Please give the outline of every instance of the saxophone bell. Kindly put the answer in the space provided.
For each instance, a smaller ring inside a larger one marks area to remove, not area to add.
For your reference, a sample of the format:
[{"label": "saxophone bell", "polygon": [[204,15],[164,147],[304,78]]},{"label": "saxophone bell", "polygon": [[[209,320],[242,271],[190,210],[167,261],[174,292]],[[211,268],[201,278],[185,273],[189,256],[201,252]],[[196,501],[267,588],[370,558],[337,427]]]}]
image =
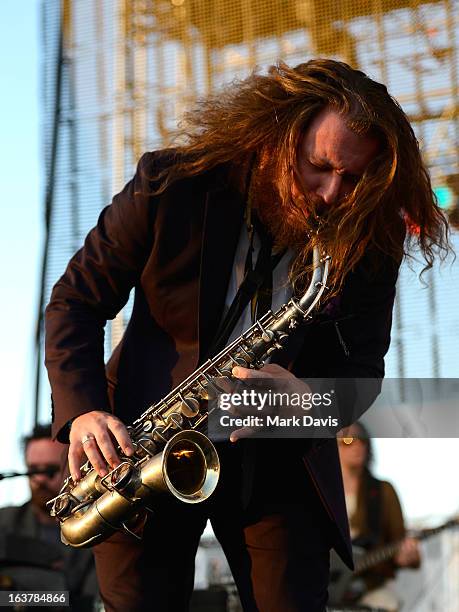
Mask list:
[{"label": "saxophone bell", "polygon": [[142,471],[142,481],[153,491],[158,491],[168,492],[181,501],[188,503],[198,503],[208,498],[213,492],[218,482],[220,466],[217,452],[211,441],[202,433],[190,430],[183,430],[171,438],[161,454],[155,456],[146,464]]},{"label": "saxophone bell", "polygon": [[48,502],[52,513],[61,523],[61,533],[63,542],[74,547],[88,547],[100,543],[118,530],[132,531],[125,525],[137,517],[140,509],[147,508],[152,500],[164,494],[170,494],[182,502],[193,504],[202,502],[210,496],[217,486],[220,468],[218,455],[211,441],[202,433],[192,430],[182,430],[170,438],[162,452],[151,456],[145,456],[137,462],[130,460],[124,461],[101,479],[93,469],[70,492],[66,491]]}]

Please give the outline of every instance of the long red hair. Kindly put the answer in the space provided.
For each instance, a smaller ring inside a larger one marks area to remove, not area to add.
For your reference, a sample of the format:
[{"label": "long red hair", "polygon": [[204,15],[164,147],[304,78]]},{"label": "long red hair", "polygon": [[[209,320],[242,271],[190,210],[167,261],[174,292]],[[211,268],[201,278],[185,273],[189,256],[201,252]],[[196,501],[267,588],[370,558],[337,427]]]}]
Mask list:
[{"label": "long red hair", "polygon": [[[156,177],[160,182],[159,193],[173,181],[202,173],[221,164],[243,165],[250,158],[268,156],[271,161],[270,171],[279,204],[285,210],[299,209],[292,195],[292,185],[297,175],[297,149],[300,138],[315,115],[328,106],[343,115],[348,126],[357,133],[378,138],[381,142],[381,153],[370,165],[352,193],[335,207],[318,233],[299,248],[292,269],[292,278],[298,282],[307,273],[311,250],[316,239],[333,260],[330,282],[334,293],[339,290],[346,275],[368,250],[385,253],[398,262],[414,246],[419,249],[425,261],[424,271],[431,268],[436,254],[443,258],[447,256],[449,248],[447,220],[437,204],[415,134],[403,110],[389,94],[386,87],[344,63],[328,59],[315,59],[291,68],[282,62],[270,67],[267,74],[254,73],[244,80],[232,83],[222,91],[199,102],[195,108],[186,114],[178,134],[181,143],[176,149],[175,161]],[[408,233],[404,242],[406,221],[417,229],[416,233]],[[299,217],[305,212],[297,210]]]}]

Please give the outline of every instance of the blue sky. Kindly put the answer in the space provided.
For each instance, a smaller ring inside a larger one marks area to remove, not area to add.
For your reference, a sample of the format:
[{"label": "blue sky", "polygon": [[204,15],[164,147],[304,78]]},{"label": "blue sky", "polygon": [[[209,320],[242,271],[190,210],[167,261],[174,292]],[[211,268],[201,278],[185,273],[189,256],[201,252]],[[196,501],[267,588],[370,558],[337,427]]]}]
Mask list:
[{"label": "blue sky", "polygon": [[[38,286],[43,230],[42,214],[43,188],[40,178],[39,103],[39,0],[1,0],[0,5],[0,70],[1,82],[0,109],[0,132],[1,136],[0,169],[2,235],[0,243],[1,278],[0,321],[0,377],[2,396],[0,471],[19,467],[15,451],[18,434],[30,428],[33,411],[33,334],[38,296]],[[0,483],[0,506],[5,496],[9,497],[12,483]],[[26,484],[17,482],[13,486],[19,491]]]}]

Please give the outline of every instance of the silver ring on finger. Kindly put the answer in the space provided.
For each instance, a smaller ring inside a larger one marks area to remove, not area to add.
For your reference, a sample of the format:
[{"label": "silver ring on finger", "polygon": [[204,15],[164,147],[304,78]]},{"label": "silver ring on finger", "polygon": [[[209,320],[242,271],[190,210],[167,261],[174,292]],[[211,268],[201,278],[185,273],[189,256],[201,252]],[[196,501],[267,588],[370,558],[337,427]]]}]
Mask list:
[{"label": "silver ring on finger", "polygon": [[81,440],[81,444],[83,445],[89,441],[95,439],[95,436],[91,434],[86,434]]}]

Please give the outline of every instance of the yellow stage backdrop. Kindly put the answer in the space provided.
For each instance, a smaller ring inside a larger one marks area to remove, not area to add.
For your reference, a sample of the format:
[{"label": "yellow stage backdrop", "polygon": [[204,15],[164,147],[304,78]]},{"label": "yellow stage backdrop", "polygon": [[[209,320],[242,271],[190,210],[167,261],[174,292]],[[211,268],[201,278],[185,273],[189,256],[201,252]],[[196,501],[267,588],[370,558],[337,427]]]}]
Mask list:
[{"label": "yellow stage backdrop", "polygon": [[[413,121],[443,206],[454,206],[459,188],[458,145],[459,141],[458,96],[459,2],[451,0],[241,0],[44,0],[42,5],[43,21],[43,138],[48,178],[48,256],[44,279],[44,303],[70,255],[80,246],[87,231],[95,222],[99,212],[130,177],[141,152],[168,144],[177,121],[194,100],[257,68],[261,70],[280,59],[292,65],[320,56],[343,60],[385,83]],[[431,273],[431,289],[422,292],[412,273],[402,273],[391,352],[388,357],[388,373],[393,376],[458,376],[454,356],[459,337],[457,271],[455,267],[445,282]],[[107,350],[118,342],[125,323],[126,312],[109,327]]]}]

